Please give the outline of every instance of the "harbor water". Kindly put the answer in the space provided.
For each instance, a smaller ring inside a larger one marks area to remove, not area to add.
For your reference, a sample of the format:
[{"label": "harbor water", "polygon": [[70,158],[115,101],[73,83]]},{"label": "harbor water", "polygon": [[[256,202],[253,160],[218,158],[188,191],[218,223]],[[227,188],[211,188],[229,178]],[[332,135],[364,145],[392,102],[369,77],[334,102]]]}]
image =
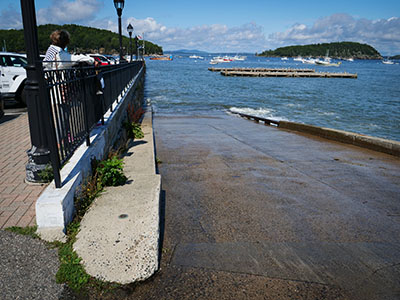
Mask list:
[{"label": "harbor water", "polygon": [[[184,53],[174,55],[174,61],[155,61],[147,60],[146,89],[146,99],[151,102],[157,114],[211,114],[216,111],[221,112],[235,111],[277,120],[285,120],[347,131],[400,141],[400,64],[386,65],[376,60],[367,60],[343,61],[339,67],[328,67],[304,64],[294,60],[283,61],[279,58],[267,58],[248,55],[246,61],[236,61],[214,65],[209,64],[214,55],[207,55],[202,59],[193,59]],[[207,71],[209,67],[294,68],[311,68],[317,71],[358,73],[358,79],[320,78],[284,78],[252,77],[225,77],[216,72]]]}]

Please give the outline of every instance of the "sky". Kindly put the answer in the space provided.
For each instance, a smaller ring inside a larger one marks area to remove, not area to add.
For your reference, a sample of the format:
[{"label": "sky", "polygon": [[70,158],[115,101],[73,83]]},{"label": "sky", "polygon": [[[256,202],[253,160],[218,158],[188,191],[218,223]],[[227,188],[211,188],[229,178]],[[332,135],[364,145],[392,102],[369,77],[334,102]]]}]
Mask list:
[{"label": "sky", "polygon": [[[235,53],[248,52],[253,53],[284,46],[331,42],[349,41],[366,43],[374,47],[383,55],[393,55],[400,54],[400,0],[367,1],[363,0],[305,1],[229,0],[213,0],[191,1],[175,0],[161,1],[157,0],[139,1],[126,0],[122,15],[123,34],[127,36],[126,27],[130,22],[134,28],[134,34],[143,35],[145,39],[162,46],[164,50],[194,49],[210,52],[231,52]],[[37,24],[78,24],[118,32],[118,19],[112,0],[35,0]],[[20,1],[10,0],[1,0],[0,19],[0,29],[22,29]]]}]

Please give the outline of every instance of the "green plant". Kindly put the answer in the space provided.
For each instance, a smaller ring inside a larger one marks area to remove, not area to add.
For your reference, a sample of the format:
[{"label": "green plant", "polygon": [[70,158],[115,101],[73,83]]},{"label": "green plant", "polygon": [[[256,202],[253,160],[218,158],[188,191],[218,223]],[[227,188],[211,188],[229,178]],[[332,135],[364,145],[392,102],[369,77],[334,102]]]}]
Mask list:
[{"label": "green plant", "polygon": [[137,109],[134,108],[136,107],[132,104],[128,104],[127,110],[128,120],[128,121],[123,124],[125,129],[127,130],[128,136],[130,138],[143,138],[144,136],[143,132],[139,123],[141,118],[144,113],[143,109],[140,107]]},{"label": "green plant", "polygon": [[36,234],[37,226],[33,226],[21,227],[13,226],[5,229],[5,230],[19,234],[24,235],[30,236],[33,238],[38,238],[40,237]]},{"label": "green plant", "polygon": [[54,177],[53,173],[53,169],[50,163],[48,163],[45,168],[38,173],[39,176],[43,182],[48,183],[52,181]]},{"label": "green plant", "polygon": [[144,136],[144,134],[139,123],[131,122],[124,122],[124,127],[126,130],[129,138],[143,138]]},{"label": "green plant", "polygon": [[81,258],[73,251],[73,244],[79,231],[81,220],[90,206],[105,186],[112,186],[121,185],[125,183],[127,179],[123,172],[123,161],[118,157],[118,153],[111,151],[107,159],[102,161],[94,159],[91,162],[93,174],[82,186],[79,197],[75,197],[75,205],[76,213],[74,221],[67,226],[67,242],[64,244],[57,244],[59,254],[60,266],[56,276],[57,283],[67,283],[70,288],[75,291],[82,294],[94,289],[98,291],[109,292],[118,287],[116,284],[103,282],[88,275],[81,264]]},{"label": "green plant", "polygon": [[[85,183],[81,185],[81,189],[79,194],[74,200],[74,204],[76,212],[76,218],[79,222],[96,197],[100,194],[103,189],[103,187],[100,181],[98,180],[96,171],[93,176],[88,179]],[[92,170],[96,170],[98,164],[97,160],[92,161],[92,165],[96,165]]]},{"label": "green plant", "polygon": [[85,271],[83,267],[80,263],[81,259],[73,250],[73,244],[71,241],[60,246],[59,251],[60,266],[58,271],[56,275],[56,283],[67,283],[70,288],[77,292],[79,292],[89,281],[90,277]]},{"label": "green plant", "polygon": [[122,185],[126,182],[127,178],[122,172],[123,168],[123,161],[116,156],[112,157],[99,163],[96,170],[98,183],[100,183],[102,187],[107,186],[117,186]]},{"label": "green plant", "polygon": [[141,128],[140,124],[136,123],[132,123],[132,129],[134,137],[134,138],[138,138],[139,139],[144,137],[144,134]]}]

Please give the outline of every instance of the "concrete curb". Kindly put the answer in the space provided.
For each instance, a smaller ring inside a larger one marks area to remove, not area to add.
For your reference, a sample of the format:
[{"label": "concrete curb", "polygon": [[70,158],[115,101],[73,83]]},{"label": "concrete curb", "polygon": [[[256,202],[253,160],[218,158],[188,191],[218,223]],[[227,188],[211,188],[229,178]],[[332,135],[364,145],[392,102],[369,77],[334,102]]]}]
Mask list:
[{"label": "concrete curb", "polygon": [[230,112],[228,113],[232,113],[256,122],[263,121],[267,126],[272,124],[280,128],[315,135],[324,138],[365,148],[372,150],[389,154],[400,157],[400,142],[397,141],[380,138],[364,135],[346,131],[322,127],[287,121],[279,121],[245,114],[237,112]]},{"label": "concrete curb", "polygon": [[86,271],[90,275],[104,281],[126,284],[147,279],[159,269],[159,253],[160,219],[159,215],[160,207],[161,176],[156,173],[154,151],[154,141],[152,125],[152,114],[149,110],[145,115],[142,123],[142,127],[145,137],[131,142],[124,159],[124,172],[128,179],[127,184],[119,187],[110,187],[97,199],[81,221],[80,231],[77,236],[77,240],[74,245],[74,249],[81,258]]},{"label": "concrete curb", "polygon": [[346,131],[338,130],[327,128],[304,124],[292,122],[283,121],[279,121],[278,128],[286,129],[301,132],[307,133],[328,139],[338,141],[344,143],[350,144],[372,150],[389,154],[400,157],[400,142],[364,135]]}]

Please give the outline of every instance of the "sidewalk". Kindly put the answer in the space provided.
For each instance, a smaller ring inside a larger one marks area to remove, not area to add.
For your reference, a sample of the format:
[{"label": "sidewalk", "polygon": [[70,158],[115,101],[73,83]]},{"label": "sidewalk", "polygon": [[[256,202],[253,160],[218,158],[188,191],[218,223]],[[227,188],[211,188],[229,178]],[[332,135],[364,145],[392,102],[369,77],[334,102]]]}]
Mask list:
[{"label": "sidewalk", "polygon": [[26,152],[31,146],[28,119],[28,114],[24,113],[13,119],[14,115],[7,115],[0,119],[0,152],[1,156],[0,165],[0,227],[1,229],[13,226],[18,226],[22,227],[29,226],[33,226],[36,224],[35,215],[35,203],[38,197],[47,185],[29,185],[25,183],[25,165],[28,159]]}]

